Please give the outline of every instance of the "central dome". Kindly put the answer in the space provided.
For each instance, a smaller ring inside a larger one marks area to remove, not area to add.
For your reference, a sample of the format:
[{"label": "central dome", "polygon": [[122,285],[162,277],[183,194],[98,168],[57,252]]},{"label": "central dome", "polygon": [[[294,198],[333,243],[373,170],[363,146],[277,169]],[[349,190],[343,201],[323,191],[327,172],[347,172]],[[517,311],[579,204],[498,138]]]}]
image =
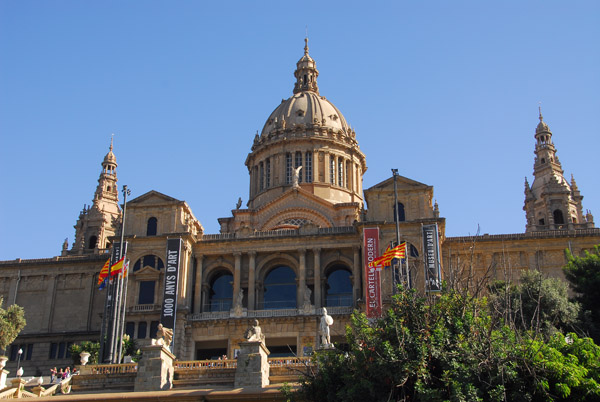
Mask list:
[{"label": "central dome", "polygon": [[309,91],[297,93],[285,100],[271,113],[264,126],[261,133],[261,137],[269,137],[269,135],[279,130],[292,129],[300,128],[305,129],[322,128],[331,129],[335,132],[341,132],[346,133],[350,132],[347,122],[342,114],[329,100],[315,92]]},{"label": "central dome", "polygon": [[308,54],[308,42],[305,38],[304,54],[296,64],[294,89],[291,97],[282,101],[269,116],[260,134],[256,133],[251,149],[246,161],[250,176],[250,194],[248,204],[249,209],[259,209],[291,189],[301,189],[332,204],[352,204],[359,208],[362,204],[362,176],[367,168],[364,154],[360,151],[354,130],[350,127],[342,114],[332,103],[319,93],[317,82],[318,73],[315,60]]}]

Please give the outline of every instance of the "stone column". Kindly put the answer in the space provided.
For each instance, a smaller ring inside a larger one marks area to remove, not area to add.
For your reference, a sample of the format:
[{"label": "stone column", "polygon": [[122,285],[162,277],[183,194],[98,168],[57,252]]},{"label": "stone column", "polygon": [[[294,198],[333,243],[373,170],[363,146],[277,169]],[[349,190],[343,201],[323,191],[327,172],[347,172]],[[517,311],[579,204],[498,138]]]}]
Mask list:
[{"label": "stone column", "polygon": [[173,388],[173,373],[174,375],[173,361],[175,357],[165,345],[151,345],[142,348],[142,358],[139,363],[134,385],[134,392],[153,391],[167,390]]},{"label": "stone column", "polygon": [[321,266],[320,257],[321,249],[317,248],[313,249],[314,259],[314,305],[316,309],[321,308]]},{"label": "stone column", "polygon": [[237,297],[239,293],[241,285],[241,253],[237,252],[235,254],[234,252],[235,262],[234,275],[233,298],[233,302],[236,303],[237,301]]},{"label": "stone column", "polygon": [[301,308],[303,305],[304,296],[306,285],[306,249],[299,249],[299,278],[297,292],[297,308]]},{"label": "stone column", "polygon": [[195,286],[194,305],[193,309],[194,313],[198,313],[202,312],[202,283],[203,267],[203,263],[204,255],[198,255],[197,258],[196,274],[194,286]]},{"label": "stone column", "polygon": [[269,369],[268,356],[270,353],[263,342],[257,341],[240,342],[240,353],[237,360],[237,366],[234,385],[235,388],[262,388],[269,385]]},{"label": "stone column", "polygon": [[356,300],[360,299],[361,291],[361,275],[362,269],[360,261],[360,257],[359,248],[355,247],[353,250],[353,292],[353,306],[357,305],[356,304]]},{"label": "stone column", "polygon": [[256,252],[249,252],[249,267],[248,290],[248,310],[256,310],[255,297],[255,280],[256,258]]}]

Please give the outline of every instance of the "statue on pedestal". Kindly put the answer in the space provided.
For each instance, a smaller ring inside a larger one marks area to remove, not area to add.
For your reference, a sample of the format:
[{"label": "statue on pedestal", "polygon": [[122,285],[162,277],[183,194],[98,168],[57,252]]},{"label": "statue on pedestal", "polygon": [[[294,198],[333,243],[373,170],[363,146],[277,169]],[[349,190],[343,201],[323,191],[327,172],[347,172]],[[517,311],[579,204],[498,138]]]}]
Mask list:
[{"label": "statue on pedestal", "polygon": [[300,172],[302,168],[302,166],[299,166],[292,170],[292,183],[294,188],[297,188],[299,185],[299,180]]},{"label": "statue on pedestal", "polygon": [[244,338],[249,342],[256,342],[256,341],[264,343],[265,337],[259,325],[259,321],[255,319],[254,321],[253,319],[253,324],[246,330],[244,334]]},{"label": "statue on pedestal", "polygon": [[159,323],[158,325],[156,344],[163,345],[167,346],[168,347],[171,345],[173,336],[173,330],[168,328],[163,327],[163,325]]},{"label": "statue on pedestal", "polygon": [[327,312],[326,308],[323,308],[323,313],[321,317],[319,329],[319,333],[321,337],[321,343],[322,347],[327,348],[332,347],[330,336],[330,331],[329,327],[334,323],[333,319]]}]

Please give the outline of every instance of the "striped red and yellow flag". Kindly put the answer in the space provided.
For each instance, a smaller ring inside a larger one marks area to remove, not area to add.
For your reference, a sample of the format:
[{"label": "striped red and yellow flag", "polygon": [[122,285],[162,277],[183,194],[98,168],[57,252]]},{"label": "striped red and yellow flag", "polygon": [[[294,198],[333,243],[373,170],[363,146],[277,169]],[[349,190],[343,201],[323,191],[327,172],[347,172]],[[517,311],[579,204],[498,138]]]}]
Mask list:
[{"label": "striped red and yellow flag", "polygon": [[380,268],[386,266],[390,266],[393,259],[402,259],[406,258],[406,242],[404,242],[399,245],[393,248],[388,247],[382,256],[378,257],[368,264],[368,267],[373,268],[373,267]]},{"label": "striped red and yellow flag", "polygon": [[98,280],[98,285],[100,285],[107,276],[108,274],[110,262],[110,259],[108,259],[101,269]]}]

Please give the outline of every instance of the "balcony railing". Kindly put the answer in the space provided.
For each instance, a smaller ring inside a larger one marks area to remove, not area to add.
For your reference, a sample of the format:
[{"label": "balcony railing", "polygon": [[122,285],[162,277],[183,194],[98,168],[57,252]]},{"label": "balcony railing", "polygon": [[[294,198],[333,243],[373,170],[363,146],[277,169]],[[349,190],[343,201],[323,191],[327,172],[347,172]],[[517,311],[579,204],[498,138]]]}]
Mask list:
[{"label": "balcony railing", "polygon": [[[239,236],[235,233],[207,234],[203,235],[202,241],[218,241],[231,240],[243,237],[244,238],[267,238],[276,237],[301,236],[301,229],[286,229],[284,230],[279,230],[259,231],[253,232],[247,235]],[[353,226],[343,226],[341,227],[319,228],[317,234],[338,234],[355,233],[357,229]]]},{"label": "balcony railing", "polygon": [[[250,318],[288,317],[312,315],[321,315],[321,308],[314,308],[307,313],[305,309],[290,308],[288,309],[274,309],[248,310],[245,317]],[[222,311],[218,312],[207,312],[190,314],[186,317],[190,321],[199,321],[223,319],[227,319],[231,317],[230,311]],[[329,315],[348,315],[352,313],[355,308],[352,306],[326,306]]]}]

